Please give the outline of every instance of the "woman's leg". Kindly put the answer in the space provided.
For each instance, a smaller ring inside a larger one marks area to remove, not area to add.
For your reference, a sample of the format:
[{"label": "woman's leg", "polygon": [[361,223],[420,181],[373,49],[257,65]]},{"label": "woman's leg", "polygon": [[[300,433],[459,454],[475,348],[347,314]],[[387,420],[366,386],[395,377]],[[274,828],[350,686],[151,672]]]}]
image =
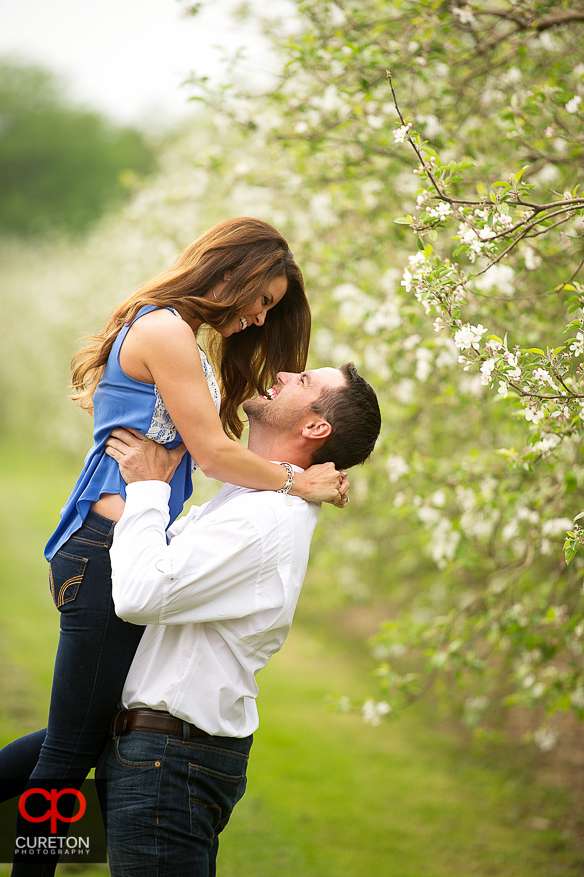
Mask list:
[{"label": "woman's leg", "polygon": [[46,735],[46,728],[17,739],[0,750],[0,803],[23,793],[30,777],[38,761],[40,751]]},{"label": "woman's leg", "polygon": [[[47,732],[36,766],[32,772],[27,788],[79,788],[107,742],[110,722],[118,704],[125,678],[144,629],[124,622],[115,615],[111,591],[111,572],[109,549],[113,536],[114,522],[90,512],[84,526],[72,536],[51,562],[51,587],[55,602],[61,614],[61,632],[56,658]],[[12,875],[51,875],[58,858],[43,859],[34,865],[29,858],[18,863],[16,856]],[[48,836],[47,822],[30,823],[19,815],[16,836],[23,835]],[[29,798],[29,815],[34,816],[34,798],[38,799],[39,816],[46,811],[46,802],[38,795]],[[74,805],[73,795],[62,799],[62,815],[67,817],[66,799]],[[59,834],[66,835],[68,824],[59,822]]]}]

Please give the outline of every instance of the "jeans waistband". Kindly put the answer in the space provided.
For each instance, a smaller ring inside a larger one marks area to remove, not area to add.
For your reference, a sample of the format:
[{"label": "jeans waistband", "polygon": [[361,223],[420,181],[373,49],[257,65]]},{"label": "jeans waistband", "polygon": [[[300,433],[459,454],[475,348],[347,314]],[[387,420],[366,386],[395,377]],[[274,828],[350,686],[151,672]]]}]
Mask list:
[{"label": "jeans waistband", "polygon": [[87,514],[82,526],[97,532],[106,537],[113,538],[113,534],[116,522],[111,519],[105,517],[94,511],[90,510]]}]

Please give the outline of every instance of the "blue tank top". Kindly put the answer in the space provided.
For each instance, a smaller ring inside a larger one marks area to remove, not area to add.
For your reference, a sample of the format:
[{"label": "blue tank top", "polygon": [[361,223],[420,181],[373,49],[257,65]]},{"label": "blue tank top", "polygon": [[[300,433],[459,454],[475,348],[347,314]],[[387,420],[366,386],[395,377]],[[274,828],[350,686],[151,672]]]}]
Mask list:
[{"label": "blue tank top", "polygon": [[[144,306],[131,323],[121,329],[115,341],[93,398],[94,410],[94,443],[87,455],[80,475],[60,515],[60,523],[45,547],[45,556],[48,561],[83,523],[92,504],[104,493],[119,494],[125,499],[125,484],[115,460],[105,453],[105,441],[115,426],[131,427],[172,449],[182,442],[155,385],[139,381],[128,376],[122,369],[119,362],[120,349],[130,327],[136,319],[158,308],[154,306]],[[169,506],[171,523],[179,516],[185,502],[192,493],[191,471],[196,465],[187,451],[183,457],[170,482],[171,492]],[[219,411],[220,395],[214,372],[203,351],[199,347],[202,364],[215,405]]]}]

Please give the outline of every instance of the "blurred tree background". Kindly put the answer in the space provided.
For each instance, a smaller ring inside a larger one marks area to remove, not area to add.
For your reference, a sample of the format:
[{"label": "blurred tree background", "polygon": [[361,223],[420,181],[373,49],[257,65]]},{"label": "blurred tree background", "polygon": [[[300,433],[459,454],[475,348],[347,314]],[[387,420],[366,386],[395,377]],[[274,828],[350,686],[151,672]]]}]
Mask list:
[{"label": "blurred tree background", "polygon": [[[213,223],[228,216],[251,214],[270,221],[286,235],[304,271],[314,318],[311,367],[353,360],[379,392],[384,422],[381,441],[370,463],[351,473],[352,503],[345,514],[324,508],[299,612],[302,625],[332,651],[344,644],[360,679],[329,698],[332,706],[375,725],[388,721],[430,689],[438,715],[477,745],[499,747],[516,765],[522,758],[572,795],[554,822],[577,848],[584,834],[577,806],[583,795],[581,743],[584,687],[581,538],[583,395],[582,196],[584,77],[584,5],[575,1],[416,2],[412,0],[294,0],[277,20],[243,3],[238,21],[251,17],[275,47],[276,83],[262,93],[245,91],[245,75],[230,58],[220,88],[192,76],[192,95],[201,102],[200,118],[157,146],[155,174],[151,149],[138,135],[84,122],[95,133],[90,152],[110,134],[112,175],[97,187],[103,200],[63,202],[46,213],[17,213],[0,241],[4,341],[0,351],[0,438],[78,460],[90,444],[91,420],[67,402],[68,363],[82,336],[102,324],[115,305]],[[22,130],[37,124],[34,95],[47,92],[41,112],[67,112],[45,73],[11,74],[32,108]],[[12,147],[1,126],[0,168]],[[205,499],[212,487],[198,480],[195,497]],[[182,3],[187,14],[202,6]]]},{"label": "blurred tree background", "polygon": [[149,174],[155,167],[154,150],[141,132],[131,127],[116,127],[102,115],[73,105],[67,100],[63,84],[52,74],[42,68],[5,62],[0,64],[0,184],[2,195],[0,202],[0,232],[5,234],[28,235],[61,231],[80,234],[106,210],[115,207],[126,194],[132,176]]}]

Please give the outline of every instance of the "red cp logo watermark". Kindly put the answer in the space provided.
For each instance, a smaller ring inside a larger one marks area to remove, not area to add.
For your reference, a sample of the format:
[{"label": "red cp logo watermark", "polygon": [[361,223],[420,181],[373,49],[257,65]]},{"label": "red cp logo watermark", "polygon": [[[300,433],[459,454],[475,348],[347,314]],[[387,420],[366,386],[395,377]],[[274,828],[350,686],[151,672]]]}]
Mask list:
[{"label": "red cp logo watermark", "polygon": [[[19,803],[19,811],[23,818],[31,822],[39,823],[50,819],[50,829],[52,834],[56,834],[57,828],[57,819],[70,823],[77,821],[84,815],[86,808],[86,801],[84,795],[77,789],[69,788],[61,790],[53,789],[49,791],[41,788],[34,788],[26,791],[21,797]],[[35,794],[40,794],[51,804],[43,816],[30,816],[26,810],[25,804],[28,798]],[[59,813],[58,806],[58,801],[61,795],[71,794],[76,796],[79,802],[79,812],[71,817],[63,816]]]}]

